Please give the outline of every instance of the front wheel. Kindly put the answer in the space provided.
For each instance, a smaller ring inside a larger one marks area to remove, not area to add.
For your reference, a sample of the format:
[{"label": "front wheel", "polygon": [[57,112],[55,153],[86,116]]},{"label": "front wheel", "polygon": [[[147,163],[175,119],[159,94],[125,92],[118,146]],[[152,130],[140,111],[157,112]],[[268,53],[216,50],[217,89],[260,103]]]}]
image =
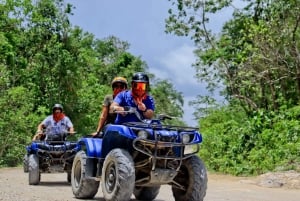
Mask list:
[{"label": "front wheel", "polygon": [[67,174],[67,182],[70,183],[71,181],[71,171],[68,171]]},{"label": "front wheel", "polygon": [[79,151],[76,155],[73,162],[71,176],[71,184],[73,193],[76,198],[86,199],[94,197],[98,191],[99,185],[100,182],[93,179],[90,179],[86,178],[85,173],[87,167],[86,166],[86,153],[83,151]]},{"label": "front wheel", "polygon": [[34,154],[30,154],[28,158],[28,164],[29,180],[29,185],[35,185],[39,184],[40,180],[39,164],[39,160],[38,156]]},{"label": "front wheel", "polygon": [[131,156],[126,150],[120,149],[114,149],[106,156],[102,170],[102,181],[101,185],[103,194],[106,201],[116,201],[114,200],[122,201],[126,201],[130,200],[131,195],[132,195],[135,184],[135,173],[134,164],[133,160]]},{"label": "front wheel", "polygon": [[150,201],[154,200],[157,196],[159,192],[160,188],[160,186],[154,186],[152,187],[135,187],[134,192],[134,194],[137,200]]},{"label": "front wheel", "polygon": [[191,157],[183,161],[182,165],[177,175],[174,179],[176,183],[180,184],[184,189],[180,189],[174,185],[172,187],[173,195],[175,199],[175,201],[203,201],[204,198],[206,194],[207,186],[207,174],[206,169],[204,164],[200,158],[196,156],[191,156]]}]

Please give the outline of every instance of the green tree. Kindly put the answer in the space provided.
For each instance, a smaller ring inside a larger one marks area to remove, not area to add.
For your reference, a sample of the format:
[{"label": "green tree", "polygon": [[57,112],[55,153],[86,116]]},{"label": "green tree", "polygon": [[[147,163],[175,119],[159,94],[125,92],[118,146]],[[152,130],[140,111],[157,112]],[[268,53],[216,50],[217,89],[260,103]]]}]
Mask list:
[{"label": "green tree", "polygon": [[[114,36],[110,36],[101,40],[96,38],[93,34],[86,32],[79,27],[73,27],[67,17],[72,14],[73,6],[61,0],[40,0],[36,1],[24,0],[7,0],[0,3],[0,107],[1,111],[7,111],[0,114],[0,166],[15,166],[21,161],[25,152],[25,146],[30,142],[38,124],[51,112],[51,108],[54,103],[61,103],[64,107],[64,111],[72,120],[78,137],[89,134],[95,131],[101,109],[104,96],[112,92],[111,81],[115,76],[124,76],[130,81],[132,74],[139,71],[148,73],[153,81],[156,76],[149,73],[147,64],[138,57],[128,52],[129,43],[121,40]],[[181,93],[176,92],[171,83],[162,80],[152,85],[153,91],[157,98],[158,111],[167,112],[176,117],[181,117],[183,100]],[[172,100],[172,105],[167,104],[166,99]],[[180,121],[172,121],[182,123]]]},{"label": "green tree", "polygon": [[18,164],[23,157],[24,151],[24,146],[19,145],[25,145],[32,137],[32,131],[36,126],[39,120],[37,116],[32,112],[33,108],[33,97],[30,91],[23,87],[13,87],[1,94],[0,103],[0,109],[5,112],[0,112],[0,139],[0,166],[4,165],[15,166]]},{"label": "green tree", "polygon": [[[166,31],[181,36],[190,36],[197,48],[196,52],[197,60],[195,64],[198,79],[208,83],[208,89],[213,91],[223,84],[222,94],[226,99],[228,104],[224,107],[215,107],[215,101],[208,97],[200,96],[193,103],[199,106],[197,115],[204,111],[205,116],[200,120],[206,139],[206,144],[204,143],[203,155],[208,162],[208,166],[215,170],[236,174],[259,174],[283,166],[297,166],[295,148],[287,149],[288,145],[299,145],[297,120],[298,117],[291,115],[289,108],[296,108],[299,102],[299,2],[291,0],[285,1],[281,0],[273,1],[264,0],[258,1],[244,1],[244,7],[240,9],[233,8],[235,1],[224,0],[220,1],[213,0],[201,1],[170,0],[174,6],[169,10],[170,15],[166,22]],[[225,23],[220,34],[215,36],[212,31],[207,29],[211,15],[232,6],[233,14],[231,19]],[[200,110],[203,103],[209,103],[212,107],[205,110]],[[232,116],[232,112],[237,116]]]},{"label": "green tree", "polygon": [[175,125],[184,125],[182,118],[184,112],[182,108],[184,103],[184,101],[182,93],[175,90],[173,84],[171,83],[167,80],[159,80],[159,79],[154,82],[154,86],[152,87],[151,88],[151,94],[154,98],[156,103],[156,109],[155,113],[158,114],[166,114],[175,118],[170,121],[166,121],[166,123],[169,123]]},{"label": "green tree", "polygon": [[299,35],[298,20],[298,1],[247,1],[244,8],[234,10],[232,19],[227,22],[223,27],[221,35],[217,38],[207,26],[210,21],[209,16],[233,5],[233,1],[224,0],[222,1],[216,1],[212,0],[208,1],[186,1],[178,0],[173,2],[174,8],[169,10],[170,16],[166,22],[166,31],[180,36],[184,35],[186,36],[190,35],[198,49],[196,53],[198,60],[195,64],[198,79],[208,83],[209,90],[213,90],[219,87],[221,82],[225,89],[222,93],[228,101],[238,102],[251,116],[251,112],[259,109],[274,110],[278,110],[283,106],[288,105],[292,106],[298,103],[299,99],[298,62]]}]

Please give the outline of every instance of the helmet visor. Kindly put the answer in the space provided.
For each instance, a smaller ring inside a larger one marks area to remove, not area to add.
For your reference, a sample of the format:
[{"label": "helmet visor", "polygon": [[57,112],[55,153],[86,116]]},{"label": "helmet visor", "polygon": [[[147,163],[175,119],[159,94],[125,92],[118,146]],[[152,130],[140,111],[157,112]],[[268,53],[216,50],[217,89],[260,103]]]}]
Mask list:
[{"label": "helmet visor", "polygon": [[147,87],[147,83],[141,82],[134,82],[133,85],[133,89],[140,90],[141,90],[145,91]]}]

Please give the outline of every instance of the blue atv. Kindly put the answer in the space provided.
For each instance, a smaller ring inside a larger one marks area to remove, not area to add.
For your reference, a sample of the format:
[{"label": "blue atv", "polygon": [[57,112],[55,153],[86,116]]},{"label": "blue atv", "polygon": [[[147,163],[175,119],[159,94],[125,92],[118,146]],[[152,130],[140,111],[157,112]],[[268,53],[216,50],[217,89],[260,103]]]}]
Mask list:
[{"label": "blue atv", "polygon": [[[175,201],[203,201],[206,194],[207,184],[207,174],[205,166],[201,159],[197,155],[202,138],[201,134],[197,131],[198,128],[167,125],[162,124],[163,120],[170,117],[161,114],[157,119],[147,120],[142,120],[140,117],[140,122],[130,122],[119,125],[112,124],[107,126],[103,134],[103,138],[91,138],[85,137],[80,139],[79,142],[81,149],[76,155],[73,162],[71,178],[72,191],[76,198],[84,199],[93,198],[98,191],[100,183],[105,201],[129,201],[133,193],[137,200],[145,200],[149,201],[154,200],[157,196],[161,186],[166,184],[171,185],[172,190]],[[127,113],[135,113],[138,117],[140,116],[135,108],[129,108]]]},{"label": "blue atv", "polygon": [[67,141],[68,132],[64,132],[60,134],[44,134],[45,138],[41,140],[35,140],[29,145],[25,147],[27,152],[24,157],[23,164],[24,172],[29,172],[29,185],[35,185],[39,184],[41,177],[41,173],[67,173],[67,181],[71,183],[71,172],[73,160],[80,147],[77,142]]}]

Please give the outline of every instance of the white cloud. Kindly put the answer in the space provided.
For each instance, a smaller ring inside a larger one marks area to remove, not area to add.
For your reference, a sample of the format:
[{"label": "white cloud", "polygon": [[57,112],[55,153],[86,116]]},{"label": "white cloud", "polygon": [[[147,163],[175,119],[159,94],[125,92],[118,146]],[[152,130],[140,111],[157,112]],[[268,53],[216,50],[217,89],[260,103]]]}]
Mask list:
[{"label": "white cloud", "polygon": [[172,49],[156,58],[155,61],[158,67],[156,67],[150,64],[150,72],[155,74],[158,78],[170,80],[174,85],[175,89],[182,93],[184,97],[184,104],[183,108],[184,112],[183,119],[189,126],[197,126],[198,123],[196,119],[195,121],[193,116],[194,108],[188,105],[189,102],[195,99],[198,94],[202,94],[206,93],[205,85],[198,83],[194,76],[196,72],[192,65],[196,59],[194,53],[193,54],[194,47],[190,45],[184,44],[183,45]]},{"label": "white cloud", "polygon": [[194,109],[193,107],[188,105],[188,101],[189,102],[195,99],[195,97],[191,96],[185,96],[185,103],[183,108],[184,110],[183,120],[187,123],[188,126],[195,126],[195,127],[199,126],[198,123],[198,121],[194,119],[195,117],[193,115]]},{"label": "white cloud", "polygon": [[169,79],[174,82],[175,82],[179,85],[197,85],[197,81],[194,77],[195,73],[195,69],[192,67],[192,63],[196,62],[195,61],[195,57],[193,52],[194,48],[195,47],[191,46],[185,44],[174,50],[169,52],[165,55],[162,56],[164,57],[159,58],[159,63],[164,67],[163,69],[159,69],[161,76],[165,76],[162,78],[166,78]]},{"label": "white cloud", "polygon": [[84,1],[66,0],[77,7],[74,11],[74,15],[70,18],[73,25],[78,25],[86,31],[93,33],[99,39],[112,35],[116,36],[122,40],[129,42],[130,46],[130,52],[137,56],[139,56],[149,65],[149,71],[159,78],[170,80],[178,92],[182,92],[185,100],[184,109],[184,120],[189,125],[197,125],[192,116],[193,108],[187,105],[189,101],[195,99],[198,94],[206,93],[205,86],[197,82],[196,78],[194,78],[195,70],[192,65],[195,61],[195,57],[193,53],[194,48],[193,43],[189,38],[179,37],[172,35],[168,35],[164,33],[164,20],[168,15],[167,11],[170,7],[170,2],[166,1],[146,1],[134,0],[130,1],[108,0],[98,1],[100,0],[89,0],[89,4]]}]

